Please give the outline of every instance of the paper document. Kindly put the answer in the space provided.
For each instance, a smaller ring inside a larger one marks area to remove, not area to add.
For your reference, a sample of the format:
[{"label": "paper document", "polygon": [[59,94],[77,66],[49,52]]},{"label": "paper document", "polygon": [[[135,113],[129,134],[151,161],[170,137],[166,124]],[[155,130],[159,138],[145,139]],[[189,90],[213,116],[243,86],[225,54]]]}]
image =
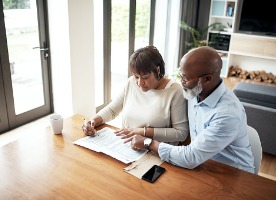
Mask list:
[{"label": "paper document", "polygon": [[95,137],[89,136],[76,140],[73,144],[79,145],[94,151],[98,152],[102,152],[126,164],[133,162],[141,158],[141,157],[147,153],[147,150],[143,150],[137,151],[132,149],[130,145],[130,142],[123,144],[124,140],[119,136],[116,136],[113,129],[106,127],[96,132],[98,133]]}]

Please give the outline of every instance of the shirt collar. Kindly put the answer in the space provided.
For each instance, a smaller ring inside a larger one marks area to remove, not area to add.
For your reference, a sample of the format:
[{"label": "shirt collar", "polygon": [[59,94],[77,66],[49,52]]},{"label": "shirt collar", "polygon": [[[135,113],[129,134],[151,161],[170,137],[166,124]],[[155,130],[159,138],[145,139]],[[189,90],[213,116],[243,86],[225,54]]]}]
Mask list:
[{"label": "shirt collar", "polygon": [[200,105],[200,104],[204,104],[210,107],[214,108],[218,102],[221,98],[224,93],[225,93],[226,89],[225,84],[224,86],[223,80],[222,80],[219,86],[206,98],[201,102],[197,103],[195,103],[199,101],[197,101],[198,97],[193,98],[194,103]]}]

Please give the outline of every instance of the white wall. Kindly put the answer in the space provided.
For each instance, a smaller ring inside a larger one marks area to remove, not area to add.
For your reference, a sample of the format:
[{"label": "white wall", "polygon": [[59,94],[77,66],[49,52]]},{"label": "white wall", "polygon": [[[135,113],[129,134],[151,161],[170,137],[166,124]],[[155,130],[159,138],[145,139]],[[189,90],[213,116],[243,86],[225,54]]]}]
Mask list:
[{"label": "white wall", "polygon": [[76,0],[48,0],[48,8],[50,43],[52,76],[54,112],[59,113],[66,117],[76,114],[80,114],[89,117],[93,116],[96,113],[94,95],[94,77],[93,36],[93,0],[84,0],[80,1]]}]

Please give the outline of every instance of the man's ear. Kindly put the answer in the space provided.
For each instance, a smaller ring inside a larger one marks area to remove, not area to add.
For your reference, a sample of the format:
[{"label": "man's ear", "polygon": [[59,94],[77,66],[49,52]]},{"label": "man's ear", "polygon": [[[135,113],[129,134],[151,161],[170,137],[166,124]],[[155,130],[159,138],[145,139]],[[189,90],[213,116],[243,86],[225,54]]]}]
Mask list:
[{"label": "man's ear", "polygon": [[204,77],[205,82],[208,82],[212,80],[213,79],[213,75],[212,74],[208,74],[205,76]]}]

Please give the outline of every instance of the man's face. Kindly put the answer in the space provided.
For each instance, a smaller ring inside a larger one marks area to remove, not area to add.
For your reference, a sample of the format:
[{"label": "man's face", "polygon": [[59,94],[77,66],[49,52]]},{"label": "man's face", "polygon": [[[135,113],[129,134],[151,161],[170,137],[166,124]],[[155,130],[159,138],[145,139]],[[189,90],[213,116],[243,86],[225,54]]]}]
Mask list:
[{"label": "man's face", "polygon": [[183,70],[180,70],[181,83],[183,88],[183,94],[185,99],[189,100],[197,96],[201,93],[203,89],[201,81],[201,77],[205,75],[203,74],[202,76],[198,76],[197,73],[191,71],[184,68],[181,69]]},{"label": "man's face", "polygon": [[201,77],[200,79],[199,77],[197,85],[191,89],[189,89],[182,84],[183,88],[183,95],[185,99],[190,100],[199,95],[202,91]]}]

